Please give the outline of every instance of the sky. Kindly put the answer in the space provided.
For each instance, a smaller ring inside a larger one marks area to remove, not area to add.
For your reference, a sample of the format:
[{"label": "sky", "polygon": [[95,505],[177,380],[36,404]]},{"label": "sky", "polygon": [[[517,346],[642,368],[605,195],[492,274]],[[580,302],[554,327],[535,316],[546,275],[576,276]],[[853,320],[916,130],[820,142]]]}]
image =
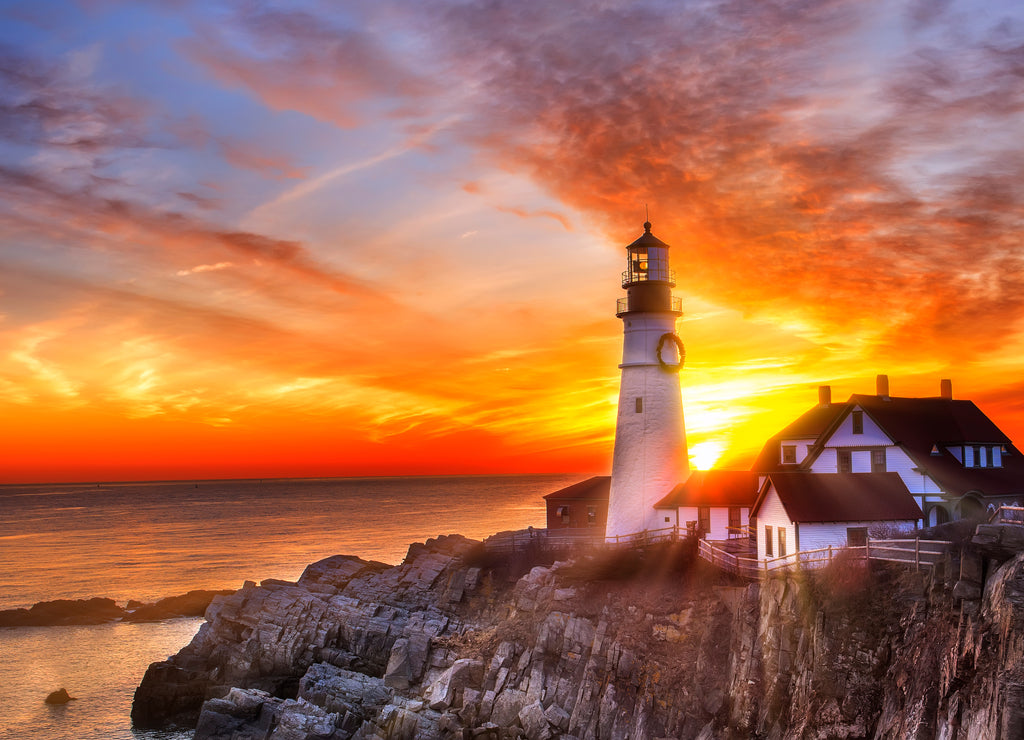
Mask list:
[{"label": "sky", "polygon": [[459,473],[609,472],[623,328],[615,313],[627,245],[640,235],[648,211],[657,236],[671,245],[688,360],[680,380],[693,465],[748,466],[765,439],[817,402],[817,385],[831,385],[834,399],[873,391],[877,373],[888,374],[893,396],[938,396],[939,378],[952,378],[955,397],[972,399],[1019,444],[1024,440],[1024,5],[1005,0],[583,1],[354,0],[282,2],[39,0],[0,7],[0,482]]}]

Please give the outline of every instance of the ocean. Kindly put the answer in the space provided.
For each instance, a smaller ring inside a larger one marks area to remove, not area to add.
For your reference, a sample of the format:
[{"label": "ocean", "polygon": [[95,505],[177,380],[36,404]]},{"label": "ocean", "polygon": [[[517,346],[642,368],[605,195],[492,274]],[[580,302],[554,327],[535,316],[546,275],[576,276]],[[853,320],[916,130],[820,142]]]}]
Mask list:
[{"label": "ocean", "polygon": [[[151,601],[197,588],[239,588],[245,580],[296,579],[308,563],[340,553],[396,564],[403,559],[409,544],[441,534],[460,534],[479,539],[500,530],[544,527],[543,495],[586,477],[581,475],[533,475],[209,481],[19,486],[0,486],[0,609],[26,607],[43,600],[108,597],[123,605],[129,599]],[[183,740],[192,734],[133,731],[129,717],[133,692],[149,664],[173,654],[190,641],[203,620],[179,619],[156,623],[0,629],[0,738],[41,738],[47,740]],[[62,707],[45,706],[44,696],[62,686],[78,699]]]}]

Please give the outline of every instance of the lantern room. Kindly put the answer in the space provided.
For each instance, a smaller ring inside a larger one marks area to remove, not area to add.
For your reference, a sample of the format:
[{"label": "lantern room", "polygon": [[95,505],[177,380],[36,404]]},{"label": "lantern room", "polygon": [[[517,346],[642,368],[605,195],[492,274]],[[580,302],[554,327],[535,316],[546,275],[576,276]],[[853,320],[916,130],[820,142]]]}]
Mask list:
[{"label": "lantern room", "polygon": [[622,286],[626,288],[637,283],[649,281],[662,282],[671,286],[675,285],[674,273],[669,268],[669,258],[668,254],[669,246],[651,233],[651,222],[644,222],[645,233],[639,238],[627,247],[627,269],[623,274],[623,281]]},{"label": "lantern room", "polygon": [[643,235],[627,247],[627,268],[622,274],[622,287],[626,289],[627,296],[618,300],[616,315],[621,317],[630,312],[665,312],[681,315],[681,300],[671,295],[671,289],[675,284],[675,275],[669,265],[669,245],[654,236],[651,232],[651,222],[645,222]]}]

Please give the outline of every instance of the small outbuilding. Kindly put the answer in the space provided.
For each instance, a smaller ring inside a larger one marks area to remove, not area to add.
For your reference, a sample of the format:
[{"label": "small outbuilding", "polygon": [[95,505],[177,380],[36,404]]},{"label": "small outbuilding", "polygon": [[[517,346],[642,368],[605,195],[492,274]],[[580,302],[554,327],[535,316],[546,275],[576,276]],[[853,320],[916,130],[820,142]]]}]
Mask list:
[{"label": "small outbuilding", "polygon": [[685,483],[678,485],[654,506],[659,515],[659,523],[665,527],[677,526],[688,531],[695,531],[700,537],[711,540],[725,540],[731,538],[745,536],[750,517],[750,510],[758,496],[757,474],[749,471],[710,470],[692,472]]},{"label": "small outbuilding", "polygon": [[922,515],[921,509],[897,472],[820,474],[805,472],[772,472],[765,478],[751,512],[751,518],[756,519],[758,559],[783,557],[791,553],[829,547],[861,546],[865,544],[869,528],[889,534],[913,529]]},{"label": "small outbuilding", "polygon": [[544,496],[546,506],[548,530],[566,529],[597,528],[603,533],[607,519],[611,476],[596,476]]}]

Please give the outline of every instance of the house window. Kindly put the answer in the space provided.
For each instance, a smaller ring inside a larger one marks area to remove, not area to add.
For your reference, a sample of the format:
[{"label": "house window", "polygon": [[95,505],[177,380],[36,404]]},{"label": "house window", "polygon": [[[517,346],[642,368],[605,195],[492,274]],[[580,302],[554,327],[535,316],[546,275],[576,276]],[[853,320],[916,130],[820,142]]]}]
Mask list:
[{"label": "house window", "polygon": [[596,525],[597,521],[597,511],[595,506],[587,506],[587,522],[588,526],[592,526]]},{"label": "house window", "polygon": [[973,467],[983,467],[984,463],[983,448],[979,446],[973,446]]},{"label": "house window", "polygon": [[710,507],[698,507],[698,526],[700,534],[702,537],[710,531]]},{"label": "house window", "polygon": [[837,467],[839,473],[850,473],[852,470],[852,458],[850,450],[837,450]]},{"label": "house window", "polygon": [[863,411],[854,411],[851,413],[852,431],[853,434],[863,434]]},{"label": "house window", "polygon": [[643,401],[642,397],[637,397],[635,400],[635,407],[636,413],[642,413],[643,409]]},{"label": "house window", "polygon": [[730,535],[739,535],[741,532],[741,507],[731,506],[728,510],[728,526]]},{"label": "house window", "polygon": [[847,527],[847,545],[850,547],[862,547],[866,546],[867,540],[867,527]]},{"label": "house window", "polygon": [[664,522],[666,523],[670,523],[670,518],[669,516],[665,516],[664,518]]},{"label": "house window", "polygon": [[782,445],[782,462],[785,464],[794,464],[797,462],[796,455],[796,445]]},{"label": "house window", "polygon": [[557,510],[557,515],[560,517],[563,524],[570,524],[570,515],[568,506],[560,506]]},{"label": "house window", "polygon": [[769,525],[765,525],[764,529],[765,537],[765,553],[766,557],[773,557],[773,528]]},{"label": "house window", "polygon": [[786,546],[786,527],[778,527],[778,557],[785,557],[787,553]]},{"label": "house window", "polygon": [[872,460],[872,472],[886,472],[886,453],[885,449],[872,450],[871,456]]}]

